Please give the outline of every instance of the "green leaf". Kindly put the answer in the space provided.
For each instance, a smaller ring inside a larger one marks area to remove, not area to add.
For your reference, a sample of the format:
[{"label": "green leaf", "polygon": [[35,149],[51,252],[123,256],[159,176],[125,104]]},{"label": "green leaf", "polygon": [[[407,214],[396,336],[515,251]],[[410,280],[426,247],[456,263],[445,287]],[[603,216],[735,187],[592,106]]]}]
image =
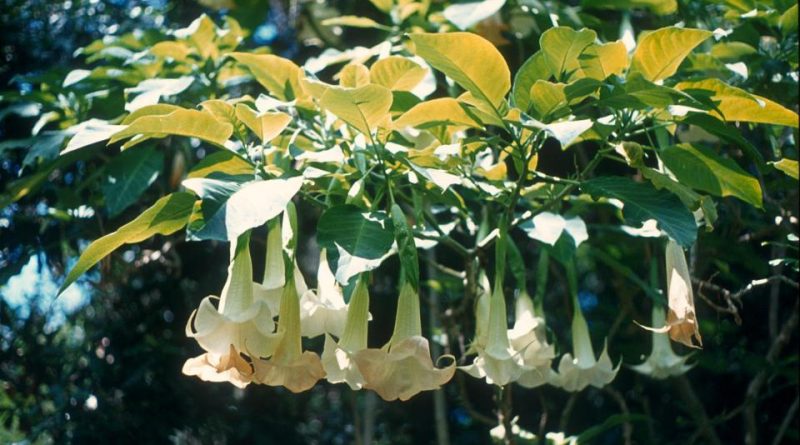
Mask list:
[{"label": "green leaf", "polygon": [[651,185],[647,183],[638,183],[626,177],[609,176],[595,178],[582,183],[583,190],[596,198],[601,197],[613,198],[621,201],[624,205],[622,212],[627,223],[633,225],[640,226],[646,221],[652,219],[656,220],[660,229],[667,233],[670,237],[685,247],[692,246],[698,234],[694,216],[682,203],[678,197],[665,190],[657,190]]},{"label": "green leaf", "polygon": [[737,121],[781,125],[798,128],[798,114],[773,101],[727,84],[718,79],[712,79],[697,81],[690,81],[678,83],[675,88],[691,94],[707,97],[715,104],[717,109],[709,113],[728,121]]},{"label": "green leaf", "polygon": [[544,59],[544,55],[540,50],[533,55],[519,68],[514,78],[512,94],[515,106],[526,112],[530,109],[531,102],[530,97],[530,91],[535,82],[539,80],[548,80],[551,76],[550,70]]},{"label": "green leaf", "polygon": [[475,34],[460,32],[441,34],[421,33],[408,36],[415,46],[415,52],[433,67],[446,75],[467,91],[471,92],[473,96],[495,109],[499,109],[504,97],[511,87],[510,72],[505,60],[495,46],[485,39]]},{"label": "green leaf", "polygon": [[675,74],[682,61],[689,55],[693,49],[712,35],[710,31],[688,28],[666,27],[643,35],[639,40],[632,61],[631,72],[641,73],[645,79],[653,82],[667,78]]},{"label": "green leaf", "polygon": [[317,239],[320,246],[326,249],[329,261],[335,272],[336,277],[339,282],[346,285],[351,277],[359,273],[377,268],[390,252],[394,241],[393,231],[385,212],[366,212],[360,208],[353,205],[342,205],[333,207],[325,211],[320,218],[317,228]]},{"label": "green leaf", "polygon": [[116,231],[94,241],[84,250],[74,267],[69,272],[59,291],[59,295],[79,277],[98,262],[120,246],[140,242],[158,234],[167,235],[174,233],[185,226],[195,201],[193,194],[182,192],[177,192],[163,197],[132,221],[121,227]]},{"label": "green leaf", "polygon": [[241,185],[228,181],[214,180],[206,178],[194,178],[183,181],[183,185],[203,198],[202,207],[202,221],[198,219],[201,215],[196,212],[191,225],[193,236],[199,239],[215,239],[233,241],[246,231],[259,226],[283,212],[289,202],[299,191],[303,182],[302,176],[285,179],[275,179],[254,181]]},{"label": "green leaf", "polygon": [[141,117],[132,122],[128,127],[114,134],[109,141],[110,144],[121,140],[139,135],[154,137],[163,137],[167,135],[194,137],[221,146],[231,137],[234,128],[231,124],[220,121],[210,114],[202,111],[185,109],[180,109],[165,115],[150,115]]},{"label": "green leaf", "polygon": [[784,158],[776,162],[771,163],[775,168],[783,172],[787,175],[797,180],[799,175],[798,161]]},{"label": "green leaf", "polygon": [[369,18],[359,16],[347,15],[345,16],[329,18],[322,21],[321,24],[325,26],[340,26],[360,28],[371,28],[391,31],[391,28],[381,24]]},{"label": "green leaf", "polygon": [[537,118],[545,121],[558,111],[566,111],[568,103],[565,93],[565,84],[561,83],[554,83],[542,80],[537,80],[531,88],[529,96],[532,98],[532,107],[535,112]]},{"label": "green leaf", "polygon": [[419,289],[419,262],[414,237],[405,215],[400,207],[395,203],[391,209],[391,215],[394,228],[394,235],[398,248],[398,253],[406,279],[415,289]]},{"label": "green leaf", "polygon": [[779,26],[784,35],[790,35],[798,33],[798,4],[796,3],[788,9],[780,16],[779,21]]},{"label": "green leaf", "polygon": [[625,83],[615,85],[613,89],[601,88],[600,101],[602,105],[618,109],[644,109],[652,107],[659,109],[663,109],[671,105],[684,101],[693,101],[692,97],[687,94],[669,87],[657,85],[643,78],[639,73],[628,75]]},{"label": "green leaf", "polygon": [[557,80],[566,81],[582,76],[579,57],[584,50],[596,40],[597,36],[594,30],[584,29],[576,31],[568,27],[555,27],[547,30],[540,36],[540,47],[544,56],[544,60],[551,73]]},{"label": "green leaf", "polygon": [[680,144],[663,149],[658,152],[659,156],[670,171],[675,175],[679,182],[695,189],[700,190],[719,196],[734,196],[750,204],[762,208],[762,192],[758,180],[744,172],[736,163],[729,159],[722,158],[707,149],[687,144]]},{"label": "green leaf", "polygon": [[698,209],[702,210],[707,227],[711,230],[717,219],[717,212],[715,204],[710,197],[699,194],[687,186],[675,181],[665,174],[659,172],[651,168],[640,166],[641,175],[646,178],[658,189],[667,189],[678,197],[687,208],[694,211]]},{"label": "green leaf", "polygon": [[679,121],[682,123],[697,126],[717,137],[725,141],[736,145],[743,149],[760,167],[764,165],[764,158],[758,149],[746,139],[741,134],[736,128],[729,125],[713,116],[708,114],[691,112]]},{"label": "green leaf", "polygon": [[385,87],[373,84],[354,89],[335,87],[331,86],[325,90],[320,99],[319,103],[321,107],[326,109],[365,135],[370,136],[372,131],[387,120],[393,97],[390,90]]},{"label": "green leaf", "polygon": [[110,216],[114,217],[138,200],[140,196],[156,179],[163,169],[164,157],[163,153],[151,147],[146,147],[139,149],[126,151],[114,158],[107,168],[107,174],[101,187],[105,200],[105,206]]}]

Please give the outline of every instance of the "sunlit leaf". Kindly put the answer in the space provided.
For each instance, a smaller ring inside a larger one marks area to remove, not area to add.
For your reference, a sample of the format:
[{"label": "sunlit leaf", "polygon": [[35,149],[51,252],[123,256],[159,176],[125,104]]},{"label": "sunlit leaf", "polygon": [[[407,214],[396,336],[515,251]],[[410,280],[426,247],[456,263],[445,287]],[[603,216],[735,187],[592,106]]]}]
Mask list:
[{"label": "sunlit leaf", "polygon": [[360,63],[352,63],[344,66],[342,70],[339,73],[339,85],[343,87],[352,88],[357,88],[370,84],[370,71],[366,66]]},{"label": "sunlit leaf", "polygon": [[540,36],[540,45],[544,60],[550,71],[557,79],[566,81],[576,75],[581,76],[578,72],[581,68],[579,57],[584,50],[596,40],[597,36],[594,30],[584,29],[577,31],[567,27],[555,27],[547,30]]},{"label": "sunlit leaf", "polygon": [[244,104],[237,104],[235,108],[236,117],[240,120],[264,142],[269,142],[281,133],[288,125],[291,121],[291,116],[282,112],[267,112],[258,114],[248,106]]},{"label": "sunlit leaf", "polygon": [[248,68],[256,80],[274,96],[283,101],[288,101],[305,97],[306,95],[301,86],[301,80],[304,76],[301,68],[291,61],[281,57],[269,54],[253,54],[237,52],[230,54],[235,60]]},{"label": "sunlit leaf", "polygon": [[656,81],[668,78],[674,74],[680,65],[692,50],[712,35],[710,31],[688,28],[666,27],[643,35],[640,39],[633,55],[631,66],[631,72],[641,73],[644,78],[650,81]]},{"label": "sunlit leaf", "polygon": [[459,126],[477,128],[482,126],[466,113],[463,106],[456,99],[448,98],[439,98],[417,104],[393,122],[394,128],[401,129],[408,127],[412,127],[423,129],[439,126]]},{"label": "sunlit leaf", "polygon": [[484,0],[462,3],[455,3],[448,6],[444,9],[443,14],[445,18],[461,30],[467,30],[471,28],[479,22],[491,16],[501,9],[507,0]]},{"label": "sunlit leaf", "polygon": [[322,95],[319,102],[320,106],[326,109],[365,135],[370,135],[388,116],[392,101],[391,91],[380,85],[371,84],[363,87],[352,89],[336,87],[330,87]]},{"label": "sunlit leaf", "polygon": [[603,80],[612,75],[622,75],[629,65],[627,51],[622,40],[604,44],[591,44],[583,51],[579,57],[579,62],[583,75],[598,80]]},{"label": "sunlit leaf", "polygon": [[392,56],[376,61],[370,68],[370,82],[381,85],[394,91],[412,91],[426,77],[427,70],[415,62],[407,58],[398,56]]},{"label": "sunlit leaf", "polygon": [[783,172],[787,175],[797,180],[800,173],[798,167],[798,161],[784,158],[776,162],[773,162],[772,165],[777,169]]},{"label": "sunlit leaf", "polygon": [[229,139],[232,134],[233,129],[232,125],[220,121],[208,113],[196,110],[180,109],[165,115],[150,115],[141,117],[132,122],[128,127],[114,134],[108,143],[112,143],[138,135],[153,135],[157,137],[165,135],[174,135],[198,138],[212,143],[221,146]]}]

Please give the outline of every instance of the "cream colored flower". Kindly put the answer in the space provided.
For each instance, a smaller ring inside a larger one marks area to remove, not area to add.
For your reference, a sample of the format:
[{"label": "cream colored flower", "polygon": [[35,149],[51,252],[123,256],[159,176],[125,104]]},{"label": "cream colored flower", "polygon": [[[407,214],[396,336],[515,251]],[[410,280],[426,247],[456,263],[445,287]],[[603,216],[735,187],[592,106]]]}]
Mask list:
[{"label": "cream colored flower", "polygon": [[315,352],[302,350],[300,327],[300,317],[299,298],[293,278],[285,287],[282,294],[280,312],[278,322],[278,333],[280,339],[271,358],[267,359],[259,359],[254,361],[255,375],[254,381],[272,386],[283,386],[295,393],[307,390],[314,386],[318,380],[325,376],[319,357]]},{"label": "cream colored flower", "polygon": [[451,364],[441,369],[434,366],[430,353],[429,341],[421,335],[419,296],[409,283],[404,283],[400,292],[393,336],[382,349],[366,349],[359,351],[353,355],[359,370],[364,378],[363,388],[374,390],[383,399],[389,401],[398,399],[405,401],[422,391],[437,389],[451,379],[455,371],[455,358],[450,355],[439,357],[452,360]]},{"label": "cream colored flower", "polygon": [[199,356],[187,360],[182,369],[183,374],[190,376],[196,376],[205,381],[214,382],[228,382],[240,388],[244,388],[252,381],[253,373],[253,368],[249,362],[243,358],[235,348],[231,345],[227,353],[220,355],[212,353],[205,353]]},{"label": "cream colored flower", "polygon": [[[275,222],[269,224],[266,247],[265,265],[262,283],[254,283],[253,289],[255,297],[267,302],[273,314],[278,314],[280,307],[280,302],[283,289],[285,282],[285,270],[283,252],[282,232],[280,219],[276,218]],[[302,275],[296,275],[301,281]]]},{"label": "cream colored flower", "polygon": [[311,338],[327,333],[339,337],[343,334],[348,311],[344,299],[341,287],[337,283],[328,265],[325,248],[321,251],[317,278],[318,284],[316,292],[312,290],[301,293],[300,305],[301,321],[301,331],[303,336]]},{"label": "cream colored flower", "polygon": [[238,242],[232,244],[232,258],[227,278],[216,308],[213,301],[218,299],[214,295],[204,298],[199,307],[190,317],[186,327],[186,334],[196,340],[204,350],[219,357],[229,353],[231,347],[238,351],[259,356],[265,356],[271,354],[276,344],[277,338],[273,316],[267,301],[253,296],[252,267],[249,250],[249,235],[241,236]]},{"label": "cream colored flower", "polygon": [[[502,386],[517,380],[525,370],[521,353],[511,347],[508,334],[505,298],[502,292],[502,287],[498,282],[490,298],[488,316],[484,315],[486,310],[481,308],[481,303],[479,299],[476,314],[476,326],[478,326],[474,350],[478,353],[471,365],[459,367],[464,371],[476,378],[485,378],[487,383]],[[486,298],[484,295],[478,298]]]},{"label": "cream colored flower", "polygon": [[353,391],[363,388],[364,379],[353,357],[355,353],[367,348],[369,295],[364,276],[361,276],[357,282],[350,302],[343,334],[338,343],[328,334],[326,334],[322,358],[322,364],[327,376],[327,380],[332,383],[347,383]]},{"label": "cream colored flower", "polygon": [[[652,332],[652,351],[649,357],[642,364],[631,366],[633,370],[656,379],[665,379],[669,377],[681,375],[691,369],[694,365],[685,364],[691,355],[681,356],[676,355],[673,351],[668,336],[664,333]],[[665,324],[665,315],[664,310],[661,306],[654,305],[652,311],[652,320],[653,326],[659,326]]]},{"label": "cream colored flower", "polygon": [[548,344],[545,332],[545,323],[543,318],[536,315],[531,298],[524,290],[517,299],[515,309],[515,323],[513,329],[508,331],[508,335],[512,349],[521,352],[524,370],[516,382],[521,385],[530,389],[547,383],[555,378],[557,374],[550,368],[555,355],[555,349],[553,345]]},{"label": "cream colored flower", "polygon": [[607,351],[607,343],[604,344],[604,348],[598,361],[596,357],[592,345],[587,323],[582,313],[576,296],[574,299],[574,315],[572,323],[572,335],[574,356],[568,353],[561,357],[558,369],[558,376],[552,383],[568,391],[575,392],[580,391],[590,385],[601,388],[611,382],[615,377],[621,364],[614,368]]},{"label": "cream colored flower", "polygon": [[667,244],[666,252],[667,285],[669,310],[667,316],[665,329],[669,331],[669,337],[690,347],[698,348],[702,346],[702,339],[700,335],[698,322],[696,316],[691,279],[683,250],[674,240],[670,239]]}]

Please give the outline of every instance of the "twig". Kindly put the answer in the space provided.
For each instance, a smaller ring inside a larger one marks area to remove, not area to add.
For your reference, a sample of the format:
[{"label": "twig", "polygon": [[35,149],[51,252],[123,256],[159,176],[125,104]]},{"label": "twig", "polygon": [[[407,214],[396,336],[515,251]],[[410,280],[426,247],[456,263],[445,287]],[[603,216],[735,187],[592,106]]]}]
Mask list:
[{"label": "twig", "polygon": [[714,445],[721,445],[722,443],[716,433],[703,405],[695,393],[689,381],[684,374],[673,379],[674,384],[679,394],[684,402],[684,406],[696,423],[699,429],[698,433],[705,436],[707,443]]},{"label": "twig", "polygon": [[756,413],[758,402],[758,397],[762,387],[766,382],[770,369],[784,348],[789,342],[798,324],[800,303],[796,303],[789,318],[785,322],[778,335],[774,340],[766,356],[767,365],[753,378],[748,386],[746,393],[743,414],[746,431],[744,441],[746,445],[756,445],[758,437],[756,418]]},{"label": "twig", "polygon": [[800,405],[800,398],[795,398],[793,403],[788,410],[774,439],[772,442],[772,445],[781,445],[783,437],[794,419]]},{"label": "twig", "polygon": [[[606,386],[604,389],[616,402],[619,406],[622,413],[626,418],[630,416],[630,411],[624,398],[621,394],[610,386]],[[633,430],[632,426],[630,422],[626,420],[623,424],[623,437],[625,445],[632,445],[632,436]]]},{"label": "twig", "polygon": [[463,373],[457,372],[455,378],[458,386],[459,392],[457,399],[470,416],[474,419],[486,425],[494,427],[497,423],[496,420],[477,411],[472,404],[467,393]]}]

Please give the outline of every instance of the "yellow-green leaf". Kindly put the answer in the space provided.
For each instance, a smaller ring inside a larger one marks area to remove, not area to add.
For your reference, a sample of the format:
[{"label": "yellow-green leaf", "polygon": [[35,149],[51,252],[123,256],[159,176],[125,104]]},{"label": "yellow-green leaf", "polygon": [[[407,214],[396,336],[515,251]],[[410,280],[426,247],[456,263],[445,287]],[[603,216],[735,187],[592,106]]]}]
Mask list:
[{"label": "yellow-green leaf", "polygon": [[498,109],[511,86],[510,72],[506,62],[495,46],[485,39],[475,34],[460,32],[440,34],[423,33],[410,35],[410,39],[414,43],[416,53],[436,69],[442,72],[478,99],[484,101],[494,109]]},{"label": "yellow-green leaf", "polygon": [[658,15],[668,15],[677,12],[678,5],[676,0],[581,0],[581,6],[588,8],[622,10],[629,10],[635,8],[645,8]]},{"label": "yellow-green leaf", "polygon": [[68,274],[58,293],[61,293],[79,277],[103,258],[122,245],[140,242],[157,234],[168,235],[173,233],[185,226],[194,204],[196,198],[190,193],[178,192],[163,197],[135,219],[121,227],[116,231],[94,241],[83,251],[77,262]]},{"label": "yellow-green leaf", "polygon": [[719,196],[734,196],[750,204],[762,208],[762,191],[758,180],[745,172],[733,161],[719,156],[710,150],[701,147],[688,144],[681,144],[661,149],[658,154],[666,166],[675,176],[681,184]]},{"label": "yellow-green leaf", "polygon": [[291,121],[291,117],[287,114],[282,112],[266,112],[259,115],[256,111],[244,104],[237,104],[235,108],[236,117],[240,120],[264,142],[270,141],[280,134],[288,125]]},{"label": "yellow-green leaf", "polygon": [[550,70],[544,60],[544,56],[541,51],[537,51],[534,55],[529,58],[520,68],[515,75],[512,94],[515,106],[526,112],[530,109],[530,89],[537,80],[549,80],[551,76]]},{"label": "yellow-green leaf", "polygon": [[370,82],[384,86],[394,91],[411,91],[422,81],[426,74],[426,69],[415,62],[407,58],[398,56],[392,56],[376,61],[370,68]]},{"label": "yellow-green leaf", "polygon": [[230,138],[233,128],[231,124],[223,122],[206,112],[186,109],[180,109],[165,115],[149,115],[138,118],[125,128],[111,137],[109,144],[128,138],[139,135],[146,137],[162,137],[166,135],[193,137],[221,146]]},{"label": "yellow-green leaf", "polygon": [[731,86],[717,79],[707,79],[699,81],[690,81],[678,83],[674,88],[687,92],[694,90],[701,90],[712,93],[710,98],[715,104],[719,111],[711,111],[712,114],[727,121],[734,121],[760,123],[798,127],[798,114],[773,101],[757,95],[749,93],[739,88]]},{"label": "yellow-green leaf", "polygon": [[551,73],[558,80],[568,80],[576,76],[581,77],[579,73],[580,68],[579,56],[597,37],[595,31],[587,29],[577,31],[568,27],[556,27],[547,30],[540,36],[540,46],[545,62]]},{"label": "yellow-green leaf", "polygon": [[798,166],[798,161],[784,158],[776,162],[771,163],[775,168],[783,172],[787,175],[797,180],[800,176],[800,172]]},{"label": "yellow-green leaf", "polygon": [[419,103],[395,120],[393,124],[395,129],[402,129],[408,127],[412,127],[422,129],[438,126],[459,126],[477,128],[481,128],[480,124],[467,114],[461,104],[456,99],[450,98],[439,98]]},{"label": "yellow-green leaf", "polygon": [[667,27],[645,34],[639,40],[632,61],[631,72],[640,72],[645,79],[655,82],[672,76],[677,70],[681,63],[689,54],[696,47],[712,35],[710,31],[689,28]]},{"label": "yellow-green leaf", "polygon": [[337,87],[329,87],[322,95],[319,103],[321,107],[326,109],[359,131],[368,136],[380,124],[388,117],[392,101],[391,91],[383,86],[371,84],[363,87],[353,89]]},{"label": "yellow-green leaf", "polygon": [[381,24],[369,18],[358,16],[349,15],[345,16],[335,17],[323,20],[321,24],[325,26],[340,26],[360,28],[369,28],[385,30],[391,30],[391,28]]},{"label": "yellow-green leaf", "polygon": [[145,116],[162,115],[168,114],[177,110],[181,110],[184,108],[170,104],[155,104],[142,107],[132,112],[124,118],[121,124],[126,125],[130,124],[141,117]]},{"label": "yellow-green leaf", "polygon": [[622,40],[604,44],[592,44],[586,48],[579,57],[579,63],[584,75],[587,77],[599,80],[603,80],[612,75],[621,75],[628,67],[629,62],[626,48]]},{"label": "yellow-green leaf", "polygon": [[291,61],[281,57],[269,54],[253,54],[236,52],[230,54],[236,61],[248,68],[256,80],[274,96],[283,101],[288,101],[305,97],[300,82],[304,76],[301,68]]},{"label": "yellow-green leaf", "polygon": [[544,119],[551,115],[555,112],[567,106],[567,99],[564,92],[565,84],[561,83],[554,83],[542,80],[537,80],[531,88],[530,93],[530,98],[533,110],[536,112],[538,118]]},{"label": "yellow-green leaf", "polygon": [[352,88],[356,88],[370,84],[370,72],[367,67],[360,63],[350,63],[352,64],[345,65],[339,73],[339,85],[343,87]]}]

